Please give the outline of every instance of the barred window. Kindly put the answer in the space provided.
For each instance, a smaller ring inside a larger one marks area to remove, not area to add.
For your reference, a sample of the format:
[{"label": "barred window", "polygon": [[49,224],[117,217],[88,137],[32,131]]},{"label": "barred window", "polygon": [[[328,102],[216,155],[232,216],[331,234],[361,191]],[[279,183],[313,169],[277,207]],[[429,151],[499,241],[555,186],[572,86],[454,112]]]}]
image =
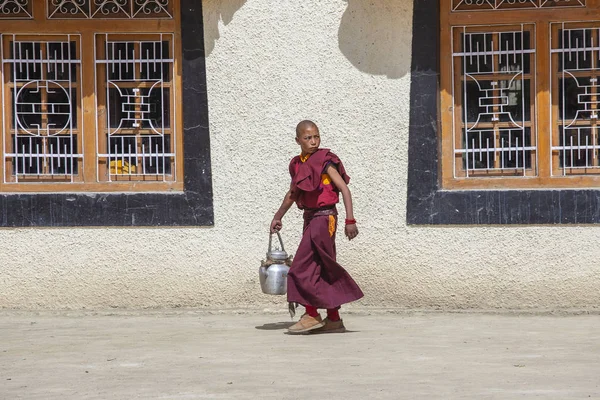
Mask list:
[{"label": "barred window", "polygon": [[497,10],[548,8],[571,7],[581,7],[586,5],[586,0],[452,0],[452,11],[474,11]]},{"label": "barred window", "polygon": [[178,47],[178,13],[174,13],[175,1],[161,0],[139,2],[134,0],[104,1],[0,1],[0,73],[2,77],[2,155],[0,192],[103,191],[151,191],[182,190],[183,168],[182,164],[181,111],[176,107],[180,93],[180,77],[177,71],[180,54]]},{"label": "barred window", "polygon": [[492,188],[600,187],[600,91],[600,22],[597,18],[600,2],[592,0],[483,0],[442,0],[441,25],[440,105],[442,146],[442,186],[447,189]]}]

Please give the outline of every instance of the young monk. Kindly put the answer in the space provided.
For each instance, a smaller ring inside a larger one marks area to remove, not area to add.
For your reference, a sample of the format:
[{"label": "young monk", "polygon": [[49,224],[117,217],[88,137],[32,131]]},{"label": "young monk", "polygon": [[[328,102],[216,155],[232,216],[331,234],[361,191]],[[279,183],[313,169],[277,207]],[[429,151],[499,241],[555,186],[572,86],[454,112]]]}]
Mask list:
[{"label": "young monk", "polygon": [[[282,219],[294,202],[304,211],[304,229],[302,238],[288,275],[287,297],[289,302],[304,305],[306,312],[299,321],[287,330],[291,333],[336,333],[346,331],[343,322],[339,315],[340,306],[364,297],[362,291],[342,266],[336,262],[335,236],[337,225],[337,214],[336,205],[339,201],[339,193],[342,193],[346,213],[345,228],[345,236],[351,241],[359,234],[354,217],[351,194],[347,185],[349,178],[340,159],[328,149],[320,149],[320,136],[318,127],[311,120],[300,121],[296,128],[296,141],[300,146],[302,153],[291,160],[289,170],[292,180],[281,206],[274,216],[270,226],[271,233],[279,231],[282,227]],[[317,309],[327,309],[327,317],[323,320]]]}]

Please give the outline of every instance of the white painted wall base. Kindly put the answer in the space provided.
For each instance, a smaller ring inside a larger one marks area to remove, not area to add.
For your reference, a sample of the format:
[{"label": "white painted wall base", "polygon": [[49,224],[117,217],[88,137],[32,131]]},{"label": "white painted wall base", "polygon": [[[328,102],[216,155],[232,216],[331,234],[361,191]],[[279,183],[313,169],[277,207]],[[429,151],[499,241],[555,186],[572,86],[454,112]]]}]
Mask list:
[{"label": "white painted wall base", "polygon": [[[600,226],[409,227],[405,225],[412,4],[410,0],[332,0],[328,1],[306,0],[207,0],[204,4],[215,217],[214,228],[106,229],[0,229],[0,309],[127,309],[175,307],[285,309],[285,298],[261,295],[257,271],[266,250],[268,225],[288,185],[287,163],[299,151],[293,139],[296,122],[306,118],[315,120],[321,127],[323,146],[332,148],[343,159],[349,172],[360,234],[351,244],[338,235],[339,261],[350,271],[367,296],[349,308],[536,309],[593,309],[600,304],[600,269],[596,266],[600,253],[595,244]],[[293,208],[284,219],[284,239],[291,252],[300,240],[301,213]]]}]

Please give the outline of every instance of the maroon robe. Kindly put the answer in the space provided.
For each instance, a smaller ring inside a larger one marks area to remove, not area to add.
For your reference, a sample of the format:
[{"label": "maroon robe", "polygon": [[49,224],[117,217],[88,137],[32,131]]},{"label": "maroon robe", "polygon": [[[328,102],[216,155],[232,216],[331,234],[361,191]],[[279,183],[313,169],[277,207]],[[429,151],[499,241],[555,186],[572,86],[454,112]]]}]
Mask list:
[{"label": "maroon robe", "polygon": [[[335,230],[330,237],[330,217],[334,218],[337,227],[337,212],[334,205],[339,201],[337,188],[332,185],[335,196],[331,194],[330,187],[324,190],[320,176],[330,164],[334,164],[345,182],[350,181],[339,158],[326,149],[320,149],[309,157],[305,163],[301,163],[298,157],[294,158],[290,164],[290,171],[292,178],[292,190],[294,198],[300,208],[304,209],[304,229],[302,238],[288,275],[287,301],[320,308],[333,309],[343,304],[363,298],[363,293],[356,283],[342,266],[336,262]],[[319,208],[308,208],[307,205],[319,204]]]}]

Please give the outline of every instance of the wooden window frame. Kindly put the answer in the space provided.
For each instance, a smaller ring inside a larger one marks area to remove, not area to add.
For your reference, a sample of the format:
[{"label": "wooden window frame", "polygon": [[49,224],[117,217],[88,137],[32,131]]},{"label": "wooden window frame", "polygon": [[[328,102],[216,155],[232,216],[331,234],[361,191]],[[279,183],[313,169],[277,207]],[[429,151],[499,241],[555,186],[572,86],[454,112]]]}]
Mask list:
[{"label": "wooden window frame", "polygon": [[[594,188],[600,187],[600,176],[586,175],[576,175],[558,176],[552,173],[552,135],[544,132],[555,132],[554,123],[551,119],[551,107],[557,107],[552,102],[551,90],[550,48],[551,23],[559,22],[600,21],[600,0],[587,0],[586,7],[569,7],[534,9],[503,10],[468,12],[451,12],[451,0],[440,0],[440,59],[440,96],[441,148],[441,185],[444,190],[496,189]],[[537,108],[537,176],[506,177],[490,177],[456,178],[454,170],[454,149],[452,127],[455,122],[453,110],[455,106],[453,96],[452,55],[452,27],[478,25],[511,25],[520,24],[535,24],[536,71],[537,75],[535,93]]]},{"label": "wooden window frame", "polygon": [[121,192],[99,193],[95,192],[73,193],[0,193],[0,227],[87,227],[92,226],[127,227],[161,227],[176,226],[205,227],[214,225],[214,218],[207,92],[202,3],[196,0],[180,0],[180,9],[174,14],[181,18],[181,30],[176,32],[180,40],[181,61],[182,99],[181,105],[183,120],[185,146],[183,155],[184,171],[182,192]]},{"label": "wooden window frame", "polygon": [[[82,51],[81,58],[82,71],[81,90],[82,95],[80,99],[82,120],[81,126],[83,142],[83,164],[79,171],[81,182],[58,183],[49,181],[17,183],[4,183],[4,162],[0,169],[3,179],[0,179],[0,193],[32,193],[77,192],[180,192],[184,190],[183,122],[182,109],[174,105],[181,104],[182,83],[181,48],[181,7],[179,1],[173,1],[173,19],[139,19],[47,19],[45,1],[34,1],[32,8],[34,19],[20,20],[7,19],[0,21],[0,28],[3,33],[19,35],[35,34],[60,35],[74,34],[79,35],[81,48],[89,51]],[[97,93],[96,73],[85,73],[95,69],[95,40],[98,33],[139,35],[164,33],[173,35],[173,66],[174,100],[171,105],[174,122],[173,130],[175,146],[171,150],[175,155],[175,164],[172,170],[175,180],[162,182],[137,180],[98,182],[98,170],[101,169],[97,161],[96,136],[96,122],[98,118],[96,112],[96,97],[89,93]]]},{"label": "wooden window frame", "polygon": [[[408,137],[408,169],[406,217],[407,225],[435,226],[440,225],[460,225],[465,227],[483,225],[565,225],[600,224],[600,190],[587,188],[558,188],[522,189],[517,188],[450,190],[441,187],[441,153],[442,141],[440,118],[442,111],[440,105],[440,36],[434,33],[440,31],[441,15],[440,0],[414,0],[413,5],[410,103]],[[468,234],[468,229],[462,232]]]}]

